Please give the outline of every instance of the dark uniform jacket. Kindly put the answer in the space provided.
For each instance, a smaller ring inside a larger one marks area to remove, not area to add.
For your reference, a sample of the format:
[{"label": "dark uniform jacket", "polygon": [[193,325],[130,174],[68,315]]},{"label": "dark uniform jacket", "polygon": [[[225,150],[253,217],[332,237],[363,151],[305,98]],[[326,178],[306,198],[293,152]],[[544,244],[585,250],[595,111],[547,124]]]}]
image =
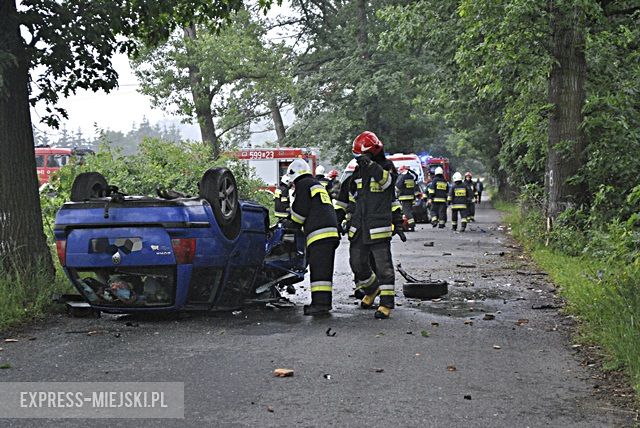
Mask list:
[{"label": "dark uniform jacket", "polygon": [[362,234],[364,244],[371,244],[390,240],[393,234],[393,225],[402,225],[401,205],[396,201],[394,183],[398,177],[393,163],[386,159],[379,161],[373,161],[365,168],[357,166],[352,175],[343,182],[338,197],[334,202],[339,221],[350,215],[350,226],[348,232],[349,239],[354,239],[357,234]]},{"label": "dark uniform jacket", "polygon": [[467,186],[461,181],[459,182],[455,182],[450,188],[448,199],[448,201],[451,205],[452,209],[467,209],[467,204],[469,197],[469,190]]},{"label": "dark uniform jacket", "polygon": [[280,186],[275,190],[274,195],[274,200],[275,216],[278,218],[285,218],[289,217],[290,210],[289,187],[281,183]]},{"label": "dark uniform jacket", "polygon": [[406,174],[401,174],[397,180],[396,185],[398,192],[398,200],[402,202],[403,201],[413,201],[415,197],[419,190],[416,184],[417,176],[413,171],[409,170]]},{"label": "dark uniform jacket", "polygon": [[436,175],[433,179],[429,185],[428,190],[429,199],[436,203],[443,202],[441,203],[446,203],[448,197],[450,185],[441,175]]},{"label": "dark uniform jacket", "polygon": [[331,199],[326,190],[312,175],[303,175],[294,181],[295,187],[295,197],[291,209],[291,219],[295,222],[301,225],[306,236],[306,244],[309,246],[319,241],[332,240],[339,241],[339,236],[337,226],[336,214]]},{"label": "dark uniform jacket", "polygon": [[483,191],[483,184],[479,179],[476,183],[476,190],[479,194],[480,193]]},{"label": "dark uniform jacket", "polygon": [[475,190],[475,184],[473,181],[464,179],[463,183],[467,188],[469,193],[468,194],[468,201],[473,203],[473,199],[476,191]]},{"label": "dark uniform jacket", "polygon": [[316,180],[326,188],[328,187],[332,180],[331,180],[323,174],[319,174],[315,176]]}]

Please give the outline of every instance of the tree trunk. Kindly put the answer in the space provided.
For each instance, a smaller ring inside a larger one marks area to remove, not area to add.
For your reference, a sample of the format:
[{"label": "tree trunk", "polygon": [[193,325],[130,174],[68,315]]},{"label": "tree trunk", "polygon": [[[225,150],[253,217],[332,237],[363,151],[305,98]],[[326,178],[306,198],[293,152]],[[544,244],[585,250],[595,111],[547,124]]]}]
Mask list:
[{"label": "tree trunk", "polygon": [[[371,51],[369,45],[369,30],[367,12],[367,0],[357,0],[357,11],[358,27],[357,40],[361,58],[362,67],[365,69],[373,69],[371,62]],[[378,107],[378,98],[374,95],[365,98],[363,107],[364,109],[363,116],[365,129],[376,133],[380,133],[380,115]]]},{"label": "tree trunk", "polygon": [[546,208],[549,224],[559,214],[579,201],[583,192],[580,185],[568,183],[567,180],[576,175],[583,164],[585,144],[585,139],[581,129],[583,118],[582,111],[585,101],[586,60],[585,56],[584,21],[580,8],[575,6],[567,7],[553,5],[552,10],[551,26],[553,62],[549,79],[548,92],[549,102],[554,106],[550,119],[548,135],[548,151],[545,175],[545,187],[547,198]]},{"label": "tree trunk", "polygon": [[32,272],[39,268],[54,274],[50,251],[44,234],[38,190],[38,180],[36,170],[34,145],[29,102],[29,63],[25,45],[20,33],[15,1],[0,1],[0,52],[12,55],[10,59],[0,58],[0,134],[0,269],[7,271],[19,271]]},{"label": "tree trunk", "polygon": [[[204,87],[200,73],[199,67],[195,64],[190,64],[188,66],[191,91],[194,103],[195,111],[203,142],[209,143],[212,148],[212,153],[214,158],[218,158],[220,154],[220,144],[218,139],[211,109],[211,94],[209,88]],[[197,38],[195,24],[183,28],[184,38],[188,51],[190,50],[189,44],[194,42]]]},{"label": "tree trunk", "polygon": [[277,136],[277,140],[279,146],[283,144],[286,136],[286,131],[278,104],[276,99],[272,98],[269,102],[269,107]]}]

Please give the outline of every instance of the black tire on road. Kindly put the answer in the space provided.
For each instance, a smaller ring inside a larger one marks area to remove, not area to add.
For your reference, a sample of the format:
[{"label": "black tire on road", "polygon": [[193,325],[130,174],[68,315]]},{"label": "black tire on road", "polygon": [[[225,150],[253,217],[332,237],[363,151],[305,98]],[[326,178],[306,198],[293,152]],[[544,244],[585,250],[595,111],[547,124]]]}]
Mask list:
[{"label": "black tire on road", "polygon": [[80,202],[95,198],[104,197],[108,188],[108,184],[105,178],[102,174],[95,172],[86,172],[78,175],[73,182],[71,192],[71,201],[76,202]]},{"label": "black tire on road", "polygon": [[403,292],[404,296],[410,298],[429,299],[438,298],[448,293],[448,282],[441,280],[436,281],[423,282],[409,283],[405,283],[403,286]]},{"label": "black tire on road", "polygon": [[222,227],[231,226],[239,215],[239,204],[238,191],[236,181],[230,170],[226,168],[212,168],[205,172],[199,184],[199,196],[207,201],[212,206],[213,212],[218,223]]}]

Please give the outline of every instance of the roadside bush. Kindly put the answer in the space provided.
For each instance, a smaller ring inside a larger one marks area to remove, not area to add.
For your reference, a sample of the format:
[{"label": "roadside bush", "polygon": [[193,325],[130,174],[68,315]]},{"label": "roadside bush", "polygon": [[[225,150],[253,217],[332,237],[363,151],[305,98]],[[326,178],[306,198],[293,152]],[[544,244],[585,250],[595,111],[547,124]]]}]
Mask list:
[{"label": "roadside bush", "polygon": [[156,196],[156,189],[172,189],[193,196],[198,194],[197,184],[205,171],[210,168],[225,166],[234,173],[241,198],[257,201],[270,208],[271,199],[267,193],[259,190],[264,183],[255,177],[251,168],[244,162],[222,157],[212,162],[210,147],[200,142],[170,142],[157,139],[145,139],[140,145],[138,154],[124,156],[120,149],[111,147],[107,142],[103,143],[96,154],[85,157],[82,163],[72,163],[62,168],[54,174],[46,192],[42,192],[41,201],[45,230],[52,239],[56,213],[65,201],[69,201],[72,184],[76,176],[82,172],[95,171],[104,175],[110,184],[118,186],[121,191],[127,194],[147,195]]}]

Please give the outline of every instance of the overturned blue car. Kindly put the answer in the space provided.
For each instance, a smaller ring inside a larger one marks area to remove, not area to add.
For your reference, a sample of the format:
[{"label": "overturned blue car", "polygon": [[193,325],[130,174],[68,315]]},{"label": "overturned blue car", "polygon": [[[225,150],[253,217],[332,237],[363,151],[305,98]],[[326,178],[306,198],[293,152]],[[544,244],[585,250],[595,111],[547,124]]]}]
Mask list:
[{"label": "overturned blue car", "polygon": [[95,310],[116,313],[160,311],[227,309],[258,302],[275,302],[281,299],[279,290],[303,280],[306,270],[304,236],[298,231],[285,230],[280,224],[270,228],[268,210],[257,203],[239,200],[236,182],[232,173],[226,167],[207,170],[199,183],[199,197],[187,197],[172,191],[159,191],[157,197],[123,195],[115,186],[109,185],[102,175],[94,172],[80,174],[74,182],[70,202],[64,204],[56,216],[55,237],[59,259],[68,277],[87,303]]}]

